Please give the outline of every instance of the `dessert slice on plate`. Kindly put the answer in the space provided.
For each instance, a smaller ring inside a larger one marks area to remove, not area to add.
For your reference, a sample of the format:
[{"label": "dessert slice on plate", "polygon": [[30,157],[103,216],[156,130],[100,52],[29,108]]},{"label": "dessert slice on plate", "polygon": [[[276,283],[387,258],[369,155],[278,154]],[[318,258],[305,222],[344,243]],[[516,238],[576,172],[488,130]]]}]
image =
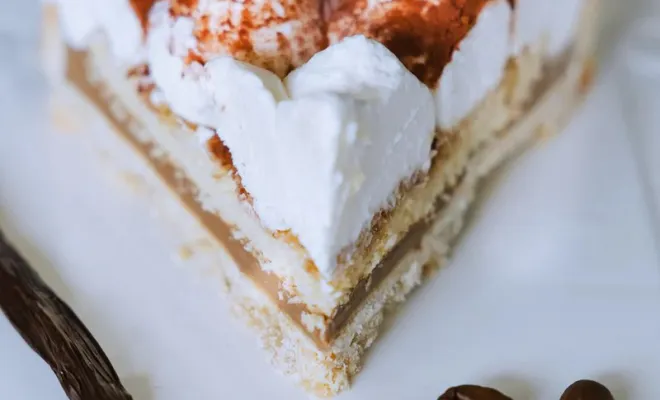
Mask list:
[{"label": "dessert slice on plate", "polygon": [[280,0],[255,2],[227,0],[95,1],[62,0],[46,8],[46,30],[49,40],[60,30],[66,44],[51,40],[47,45],[49,66],[64,65],[65,82],[106,114],[133,150],[142,155],[226,252],[226,262],[218,266],[230,302],[258,333],[275,366],[317,395],[333,395],[346,388],[361,366],[361,357],[377,336],[386,307],[399,302],[445,261],[480,178],[534,139],[541,130],[557,131],[583,96],[590,76],[597,0],[468,0],[459,2],[447,0]]}]

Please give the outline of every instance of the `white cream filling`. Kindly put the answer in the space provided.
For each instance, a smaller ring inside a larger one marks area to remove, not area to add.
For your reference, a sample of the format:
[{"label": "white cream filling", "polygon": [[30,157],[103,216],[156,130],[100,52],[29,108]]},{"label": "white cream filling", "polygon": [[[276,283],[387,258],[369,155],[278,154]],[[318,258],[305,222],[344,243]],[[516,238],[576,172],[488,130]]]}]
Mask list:
[{"label": "white cream filling", "polygon": [[86,47],[92,35],[98,32],[102,32],[106,35],[113,54],[120,62],[132,65],[145,61],[145,56],[143,42],[144,36],[141,24],[128,0],[55,0],[58,5],[59,14],[62,24],[63,34],[70,45],[76,48],[82,48]]},{"label": "white cream filling", "polygon": [[475,25],[459,45],[458,49],[454,53],[451,60],[444,69],[434,94],[438,129],[451,130],[477,107],[487,94],[496,88],[502,80],[507,62],[511,54],[511,25],[512,11],[508,0],[497,0],[487,4],[481,12]]}]

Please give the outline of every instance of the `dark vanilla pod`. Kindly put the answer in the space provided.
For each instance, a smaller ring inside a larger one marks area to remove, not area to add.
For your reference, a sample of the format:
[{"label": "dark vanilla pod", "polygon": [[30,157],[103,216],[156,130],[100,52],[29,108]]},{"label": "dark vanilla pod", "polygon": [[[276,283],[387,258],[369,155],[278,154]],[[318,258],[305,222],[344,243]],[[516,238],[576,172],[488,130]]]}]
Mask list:
[{"label": "dark vanilla pod", "polygon": [[43,281],[13,247],[6,242],[4,235],[0,231],[0,308],[25,341],[53,370],[66,394],[71,400],[132,400],[131,396],[122,385],[118,376],[100,346],[75,314]]}]

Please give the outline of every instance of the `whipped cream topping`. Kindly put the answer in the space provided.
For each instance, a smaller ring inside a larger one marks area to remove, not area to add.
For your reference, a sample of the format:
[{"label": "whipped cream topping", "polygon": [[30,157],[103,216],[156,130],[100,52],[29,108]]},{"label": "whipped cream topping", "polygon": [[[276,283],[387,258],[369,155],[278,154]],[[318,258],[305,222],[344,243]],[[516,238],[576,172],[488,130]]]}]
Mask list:
[{"label": "whipped cream topping", "polygon": [[513,13],[508,0],[496,0],[490,2],[482,9],[474,26],[460,43],[457,50],[453,53],[451,61],[445,66],[434,94],[436,109],[437,128],[444,130],[450,130],[454,128],[485,98],[487,94],[495,89],[503,79],[507,62],[511,54],[512,44],[511,26]]},{"label": "whipped cream topping", "polygon": [[244,186],[253,198],[253,206],[263,225],[273,231],[289,230],[296,235],[322,274],[327,277],[332,276],[338,254],[353,243],[378,211],[389,206],[399,185],[430,166],[431,146],[434,135],[435,116],[431,91],[410,73],[392,53],[379,43],[359,36],[349,38],[316,54],[311,60],[293,72],[283,81],[274,73],[228,56],[219,56],[209,60],[203,65],[196,63],[187,64],[181,56],[189,48],[193,26],[186,17],[172,18],[165,4],[158,4],[153,8],[148,45],[152,76],[173,110],[191,121],[212,128],[231,151],[233,162]]},{"label": "whipped cream topping", "polygon": [[501,82],[509,57],[543,40],[550,55],[558,54],[571,42],[583,2],[578,0],[469,0],[459,3],[448,0],[342,0],[326,8],[327,27],[322,26],[320,0],[162,0],[151,8],[146,47],[143,40],[143,27],[127,0],[58,0],[66,36],[73,46],[84,46],[95,30],[105,31],[115,56],[124,61],[146,58],[159,94],[177,115],[202,126],[196,131],[202,144],[217,134],[231,153],[233,164],[262,224],[271,231],[289,231],[297,237],[324,277],[332,276],[338,256],[352,245],[380,210],[389,207],[399,186],[429,168],[434,129],[452,130]]},{"label": "whipped cream topping", "polygon": [[140,20],[129,0],[56,0],[64,36],[70,45],[77,48],[82,48],[86,46],[95,32],[103,32],[106,36],[114,56],[121,62],[133,65],[145,61],[144,42],[144,30]]}]

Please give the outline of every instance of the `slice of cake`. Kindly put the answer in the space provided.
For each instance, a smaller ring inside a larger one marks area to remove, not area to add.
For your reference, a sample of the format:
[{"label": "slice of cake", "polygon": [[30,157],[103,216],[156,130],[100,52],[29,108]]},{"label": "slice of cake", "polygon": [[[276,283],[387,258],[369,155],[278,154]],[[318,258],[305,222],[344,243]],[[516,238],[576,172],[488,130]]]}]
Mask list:
[{"label": "slice of cake", "polygon": [[401,301],[419,283],[445,261],[480,178],[544,131],[559,129],[583,95],[590,75],[597,0],[230,0],[59,0],[56,8],[46,8],[49,62],[55,61],[57,25],[66,42],[62,53],[67,81],[109,117],[134,150],[144,157],[227,253],[226,262],[218,266],[231,304],[258,332],[276,367],[290,375],[313,394],[328,396],[345,389],[361,365],[360,358],[376,337],[387,307]]}]

